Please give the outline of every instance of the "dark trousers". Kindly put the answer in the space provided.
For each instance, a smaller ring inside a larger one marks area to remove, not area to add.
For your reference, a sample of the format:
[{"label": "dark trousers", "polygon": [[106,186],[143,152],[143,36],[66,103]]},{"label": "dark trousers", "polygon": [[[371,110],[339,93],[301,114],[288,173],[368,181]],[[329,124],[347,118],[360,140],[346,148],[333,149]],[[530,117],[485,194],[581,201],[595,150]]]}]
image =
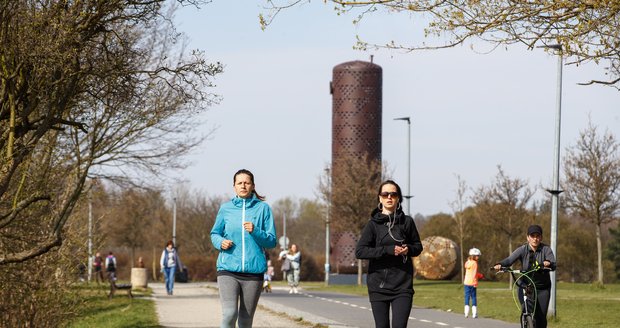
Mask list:
[{"label": "dark trousers", "polygon": [[406,295],[389,301],[371,301],[371,306],[376,328],[390,328],[389,311],[392,307],[392,328],[403,328],[407,327],[408,320],[412,305],[412,296]]},{"label": "dark trousers", "polygon": [[96,282],[99,284],[100,282],[104,282],[104,278],[102,269],[100,268],[95,268],[95,270],[94,274]]},{"label": "dark trousers", "polygon": [[[550,300],[550,289],[538,289],[535,296],[529,296],[528,301],[528,308],[530,312],[534,311],[534,317],[536,324],[536,328],[547,328],[547,316],[548,308]],[[519,288],[519,293],[518,293],[521,304],[523,303],[523,295],[522,297],[523,290]],[[534,304],[533,298],[536,297],[536,303]]]}]

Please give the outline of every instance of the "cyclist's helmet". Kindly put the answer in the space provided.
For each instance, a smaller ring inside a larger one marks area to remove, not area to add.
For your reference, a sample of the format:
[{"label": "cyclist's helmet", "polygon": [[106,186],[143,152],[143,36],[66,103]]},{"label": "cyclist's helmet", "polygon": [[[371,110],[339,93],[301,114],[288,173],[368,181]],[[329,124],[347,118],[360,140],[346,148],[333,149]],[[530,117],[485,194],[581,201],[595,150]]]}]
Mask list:
[{"label": "cyclist's helmet", "polygon": [[481,251],[480,250],[476,248],[473,248],[469,250],[469,255],[472,256],[479,256],[481,255]]}]

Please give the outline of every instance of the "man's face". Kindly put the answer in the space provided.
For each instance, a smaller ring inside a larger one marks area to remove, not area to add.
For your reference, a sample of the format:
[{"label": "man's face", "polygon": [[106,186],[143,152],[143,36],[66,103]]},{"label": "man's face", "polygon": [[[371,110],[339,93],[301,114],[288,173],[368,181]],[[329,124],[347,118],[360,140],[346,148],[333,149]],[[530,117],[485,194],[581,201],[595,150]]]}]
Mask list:
[{"label": "man's face", "polygon": [[534,233],[527,236],[527,239],[530,246],[535,249],[536,248],[539,246],[542,240],[542,236],[541,235],[537,233]]}]

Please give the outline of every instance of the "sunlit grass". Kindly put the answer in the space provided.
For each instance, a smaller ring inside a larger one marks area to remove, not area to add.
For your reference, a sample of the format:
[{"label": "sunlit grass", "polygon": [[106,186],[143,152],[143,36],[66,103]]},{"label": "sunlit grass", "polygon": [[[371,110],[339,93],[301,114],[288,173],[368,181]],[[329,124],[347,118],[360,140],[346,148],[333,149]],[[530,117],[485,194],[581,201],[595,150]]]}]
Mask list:
[{"label": "sunlit grass", "polygon": [[[553,328],[592,327],[620,327],[620,284],[609,284],[602,288],[588,284],[558,283],[557,289],[556,319],[550,318],[548,327]],[[413,306],[438,309],[462,314],[464,294],[463,288],[460,283],[448,281],[436,281],[414,280],[415,293]],[[481,281],[478,288],[478,312],[481,317],[491,318],[509,322],[518,322],[520,311],[513,298],[512,293],[507,282],[495,282]],[[302,283],[304,288],[309,289],[339,292],[360,295],[367,295],[366,286],[358,286],[340,285],[325,287],[323,282]]]},{"label": "sunlit grass", "polygon": [[77,287],[85,298],[85,305],[78,314],[78,318],[70,323],[68,327],[76,328],[80,327],[100,327],[104,328],[108,327],[123,328],[135,327],[139,328],[154,327],[159,327],[154,302],[148,297],[151,293],[149,289],[143,292],[131,292],[135,295],[133,299],[128,298],[126,290],[118,290],[112,300],[108,300],[109,284],[103,284],[101,285],[91,284]]},{"label": "sunlit grass", "polygon": [[[548,328],[620,327],[620,284],[606,285],[602,288],[588,284],[559,283],[557,290],[557,319],[549,319]],[[107,300],[108,286],[81,286],[81,292],[86,298],[86,306],[79,316],[69,327],[159,327],[154,302],[144,296],[151,295],[149,291],[130,300],[126,295],[126,291],[119,291],[112,301]],[[413,306],[431,308],[458,313],[463,312],[463,286],[456,282],[414,280],[415,293]],[[518,323],[519,311],[507,282],[495,282],[481,281],[478,290],[479,316]],[[325,286],[323,282],[302,282],[301,287],[307,290],[318,290],[367,296],[366,286],[338,285]],[[286,286],[286,282],[274,281],[273,286]]]}]

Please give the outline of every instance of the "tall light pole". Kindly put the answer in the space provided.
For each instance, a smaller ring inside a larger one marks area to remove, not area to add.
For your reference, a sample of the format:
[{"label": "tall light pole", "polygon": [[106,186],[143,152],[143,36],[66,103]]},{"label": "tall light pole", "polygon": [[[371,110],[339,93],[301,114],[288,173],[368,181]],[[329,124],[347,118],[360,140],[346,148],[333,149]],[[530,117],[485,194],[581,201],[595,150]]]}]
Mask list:
[{"label": "tall light pole", "polygon": [[[551,248],[557,260],[557,248],[558,216],[559,204],[559,194],[563,191],[559,189],[560,148],[561,114],[562,84],[562,71],[563,65],[562,46],[558,44],[541,46],[540,48],[544,48],[557,50],[558,59],[557,70],[556,112],[555,129],[554,156],[553,185],[553,189],[547,190],[551,195],[552,199],[551,224]],[[555,271],[551,271],[551,277],[552,283],[550,297],[549,314],[556,318],[556,276]]]},{"label": "tall light pole", "polygon": [[[92,199],[91,192],[89,189],[88,196],[88,276],[87,281],[89,282],[91,281],[93,264],[93,258],[92,249],[93,243],[92,239],[93,235],[92,230],[93,232],[93,228],[92,205]],[[92,189],[92,184],[91,187]]]},{"label": "tall light pole", "polygon": [[329,286],[330,262],[330,233],[329,226],[330,222],[331,200],[331,194],[332,190],[331,183],[330,168],[325,169],[326,172],[328,188],[327,210],[325,224],[325,230],[326,228],[325,237],[325,286]]},{"label": "tall light pole", "polygon": [[402,117],[400,118],[396,118],[393,120],[399,120],[406,121],[408,129],[407,146],[408,161],[407,168],[407,194],[402,196],[407,200],[407,213],[409,216],[411,215],[410,200],[412,198],[411,191],[411,144],[410,146],[411,140],[411,124],[410,117]]},{"label": "tall light pole", "polygon": [[176,216],[177,218],[176,211],[176,198],[177,197],[173,198],[173,219],[172,238],[173,244],[176,248]]}]

